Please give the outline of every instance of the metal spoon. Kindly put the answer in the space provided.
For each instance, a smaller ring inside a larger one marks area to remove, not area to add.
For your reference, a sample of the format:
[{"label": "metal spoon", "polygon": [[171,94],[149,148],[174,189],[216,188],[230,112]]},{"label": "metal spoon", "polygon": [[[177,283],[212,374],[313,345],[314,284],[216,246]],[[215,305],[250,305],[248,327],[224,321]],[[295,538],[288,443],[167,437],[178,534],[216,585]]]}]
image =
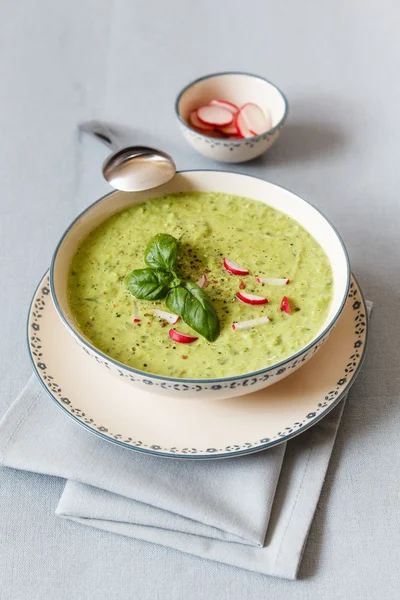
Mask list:
[{"label": "metal spoon", "polygon": [[79,129],[84,132],[91,134],[115,151],[103,162],[102,172],[105,179],[117,190],[136,192],[154,188],[166,183],[172,179],[176,172],[176,166],[171,156],[159,150],[143,146],[129,146],[121,147],[121,136],[105,123],[98,121],[91,121],[80,124]]}]

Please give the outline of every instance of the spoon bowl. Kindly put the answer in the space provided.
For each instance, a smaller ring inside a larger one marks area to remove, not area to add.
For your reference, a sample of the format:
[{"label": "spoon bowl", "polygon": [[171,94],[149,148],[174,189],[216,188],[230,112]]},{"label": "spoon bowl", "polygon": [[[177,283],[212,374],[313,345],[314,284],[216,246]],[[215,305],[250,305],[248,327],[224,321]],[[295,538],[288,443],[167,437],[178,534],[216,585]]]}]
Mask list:
[{"label": "spoon bowl", "polygon": [[128,192],[137,191],[142,191],[163,185],[173,178],[176,172],[176,166],[172,158],[164,152],[147,147],[137,146],[130,146],[117,151],[110,155],[105,161],[102,168],[104,178],[116,189]]},{"label": "spoon bowl", "polygon": [[112,126],[100,121],[83,122],[79,127],[80,131],[90,134],[115,151],[105,160],[102,169],[103,176],[110,185],[118,190],[128,192],[139,192],[151,189],[167,183],[175,176],[176,166],[171,156],[164,152],[150,147],[131,145],[125,146],[123,137]]}]

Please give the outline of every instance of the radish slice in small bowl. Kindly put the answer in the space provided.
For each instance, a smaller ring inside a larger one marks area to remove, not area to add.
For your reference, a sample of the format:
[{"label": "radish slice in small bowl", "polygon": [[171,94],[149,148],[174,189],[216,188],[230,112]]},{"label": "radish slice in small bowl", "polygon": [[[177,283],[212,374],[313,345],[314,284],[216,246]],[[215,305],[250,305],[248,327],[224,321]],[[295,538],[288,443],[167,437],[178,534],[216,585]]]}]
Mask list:
[{"label": "radish slice in small bowl", "polygon": [[282,299],[280,307],[280,310],[288,314],[291,314],[291,310],[289,301],[287,297],[285,295]]},{"label": "radish slice in small bowl", "polygon": [[197,109],[197,116],[201,122],[209,125],[218,126],[223,126],[231,124],[234,119],[234,115],[231,111],[221,107],[217,106],[206,105],[201,107]]},{"label": "radish slice in small bowl", "polygon": [[198,339],[197,337],[184,334],[174,329],[170,329],[169,332],[169,337],[176,342],[181,343],[192,343]]},{"label": "radish slice in small bowl", "polygon": [[171,324],[175,324],[179,321],[180,317],[178,315],[164,311],[156,309],[153,309],[153,314],[161,319],[166,321]]},{"label": "radish slice in small bowl", "polygon": [[219,130],[225,134],[229,135],[234,134],[235,134],[235,136],[239,135],[239,132],[237,128],[236,121],[233,121],[231,124],[224,126],[219,127]]},{"label": "radish slice in small bowl", "polygon": [[260,135],[267,131],[271,128],[271,119],[266,116],[264,112],[257,104],[251,103],[246,103],[241,107],[240,112],[241,118],[244,122],[248,129],[255,135]]},{"label": "radish slice in small bowl", "polygon": [[248,275],[249,271],[234,261],[226,257],[225,256],[223,263],[224,268],[229,272],[235,275],[239,275],[241,276]]},{"label": "radish slice in small bowl", "polygon": [[290,279],[286,278],[262,278],[258,277],[256,281],[263,285],[265,284],[270,285],[286,285],[290,283]]},{"label": "radish slice in small bowl", "polygon": [[270,322],[270,319],[266,316],[262,316],[262,317],[255,319],[245,321],[237,322],[232,324],[232,329],[234,330],[245,329],[249,329],[259,325],[264,325]]},{"label": "radish slice in small bowl", "polygon": [[204,273],[196,283],[200,288],[205,288],[208,282],[207,276]]},{"label": "radish slice in small bowl", "polygon": [[196,110],[194,110],[189,114],[189,119],[191,124],[198,129],[206,131],[212,131],[213,129],[213,125],[207,124],[203,122],[198,118]]},{"label": "radish slice in small bowl", "polygon": [[208,104],[212,106],[217,106],[223,108],[232,112],[232,114],[236,115],[240,108],[236,106],[236,105],[225,100],[221,100],[215,99],[217,100],[211,100]]},{"label": "radish slice in small bowl", "polygon": [[247,304],[256,305],[268,304],[268,300],[267,298],[255,295],[243,293],[244,292],[238,292],[237,294],[236,292],[236,297],[242,302]]},{"label": "radish slice in small bowl", "polygon": [[254,137],[254,135],[248,126],[246,121],[245,120],[243,115],[242,110],[240,110],[236,117],[235,123],[238,131],[242,138],[249,138]]}]

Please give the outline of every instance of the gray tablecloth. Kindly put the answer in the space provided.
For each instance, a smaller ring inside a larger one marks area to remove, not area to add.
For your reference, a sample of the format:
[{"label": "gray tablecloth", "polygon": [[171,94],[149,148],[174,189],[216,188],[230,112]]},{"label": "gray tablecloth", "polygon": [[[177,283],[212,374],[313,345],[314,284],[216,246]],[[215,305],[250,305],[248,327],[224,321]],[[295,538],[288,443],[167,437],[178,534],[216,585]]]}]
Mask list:
[{"label": "gray tablecloth", "polygon": [[173,103],[176,91],[193,77],[216,70],[238,69],[260,73],[278,84],[287,94],[291,108],[289,121],[278,143],[265,158],[235,168],[289,187],[321,208],[341,230],[363,291],[375,304],[368,357],[361,374],[348,399],[326,483],[297,582],[277,580],[64,521],[53,515],[64,484],[61,480],[5,469],[0,472],[0,600],[94,598],[100,600],[112,597],[208,600],[215,597],[232,600],[285,599],[397,599],[400,585],[399,504],[399,383],[400,335],[398,270],[400,265],[398,174],[398,141],[400,137],[398,59],[400,47],[397,24],[400,10],[394,0],[383,0],[378,3],[309,1],[198,2],[192,5],[181,0],[140,3],[123,0],[22,1],[0,5],[0,194],[1,215],[0,255],[3,290],[0,315],[2,371],[0,413],[4,413],[31,373],[25,346],[25,319],[32,290],[47,267],[57,239],[77,212],[109,188],[102,183],[99,168],[107,151],[88,139],[79,147],[75,123],[96,116],[135,126],[139,141],[156,144],[173,154],[180,168],[205,168],[213,165],[186,147],[174,122]]}]

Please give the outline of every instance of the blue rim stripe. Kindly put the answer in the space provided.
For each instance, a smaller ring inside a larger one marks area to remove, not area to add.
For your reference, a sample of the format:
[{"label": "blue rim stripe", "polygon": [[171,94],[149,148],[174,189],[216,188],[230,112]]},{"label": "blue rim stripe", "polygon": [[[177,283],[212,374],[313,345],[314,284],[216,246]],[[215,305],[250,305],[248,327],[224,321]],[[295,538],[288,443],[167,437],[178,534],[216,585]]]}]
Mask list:
[{"label": "blue rim stripe", "polygon": [[[329,325],[325,327],[321,334],[298,352],[279,362],[260,370],[235,376],[222,378],[210,379],[195,379],[173,378],[150,373],[134,368],[119,362],[100,351],[91,344],[80,334],[78,330],[73,328],[64,315],[59,304],[54,285],[54,272],[55,262],[60,248],[65,238],[78,220],[87,212],[92,208],[113,194],[119,192],[111,192],[105,195],[90,205],[79,214],[71,223],[62,236],[57,246],[53,255],[50,267],[50,287],[53,300],[57,313],[67,328],[84,346],[116,366],[116,367],[146,378],[166,381],[176,383],[204,385],[214,383],[219,383],[232,382],[268,373],[270,371],[283,366],[289,362],[305,353],[315,344],[320,341],[325,334],[332,328],[340,316],[346,303],[350,285],[350,266],[348,254],[342,238],[335,227],[319,209],[293,192],[282,186],[276,184],[272,184],[291,193],[310,206],[325,219],[330,226],[337,237],[342,247],[346,262],[346,272],[347,284],[343,300],[336,314],[332,319]],[[220,172],[244,176],[250,179],[257,179],[265,182],[265,180],[244,173],[225,170],[213,169],[198,169],[194,170],[185,170],[177,171],[177,174],[204,172]]]},{"label": "blue rim stripe", "polygon": [[258,79],[267,83],[277,90],[284,102],[285,108],[283,116],[275,126],[259,135],[248,138],[232,140],[232,143],[240,143],[257,140],[265,136],[273,133],[284,124],[287,118],[289,110],[288,100],[282,91],[274,84],[265,78],[258,75],[246,72],[234,71],[227,71],[225,72],[213,73],[197,78],[186,85],[178,95],[175,102],[175,113],[180,123],[184,125],[186,129],[193,133],[193,132],[204,138],[211,141],[215,141],[215,138],[206,135],[191,128],[184,120],[181,116],[178,108],[180,100],[183,95],[189,88],[198,83],[207,79],[220,76],[241,75]]},{"label": "blue rim stripe", "polygon": [[45,391],[57,405],[60,408],[70,417],[80,425],[92,433],[105,440],[129,450],[171,459],[208,460],[232,458],[262,451],[287,441],[302,433],[314,425],[327,415],[342,399],[348,392],[357,378],[365,359],[369,336],[369,321],[364,296],[356,278],[352,275],[360,294],[366,318],[366,326],[365,341],[363,346],[363,350],[360,360],[351,380],[334,401],[322,412],[315,418],[299,429],[286,436],[258,446],[234,452],[208,455],[197,455],[177,454],[167,453],[145,448],[130,445],[107,436],[103,433],[90,427],[90,426],[82,421],[64,407],[46,386],[40,375],[30,349],[29,334],[30,336],[29,323],[33,304],[39,289],[43,284],[45,278],[48,272],[46,272],[40,281],[35,291],[30,304],[27,321],[27,343],[29,356],[35,373]]}]

